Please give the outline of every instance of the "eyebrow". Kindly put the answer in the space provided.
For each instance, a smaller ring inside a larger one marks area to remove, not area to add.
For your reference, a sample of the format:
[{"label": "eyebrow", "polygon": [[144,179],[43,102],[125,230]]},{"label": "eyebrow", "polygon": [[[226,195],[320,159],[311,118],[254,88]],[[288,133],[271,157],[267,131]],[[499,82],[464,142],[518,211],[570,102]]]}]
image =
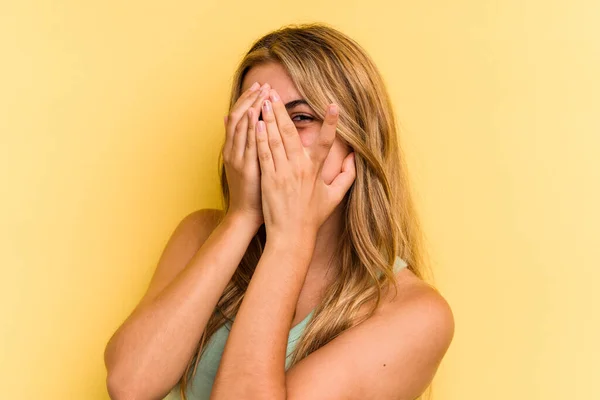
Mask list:
[{"label": "eyebrow", "polygon": [[296,99],[285,104],[285,108],[288,110],[289,110],[301,105],[306,105],[310,107],[305,99]]}]

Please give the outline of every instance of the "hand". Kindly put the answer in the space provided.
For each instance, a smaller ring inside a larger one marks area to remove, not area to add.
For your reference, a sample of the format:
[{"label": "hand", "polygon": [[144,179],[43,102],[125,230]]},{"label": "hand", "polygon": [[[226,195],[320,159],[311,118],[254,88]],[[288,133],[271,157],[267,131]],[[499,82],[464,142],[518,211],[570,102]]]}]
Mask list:
[{"label": "hand", "polygon": [[337,105],[330,105],[318,137],[310,147],[304,148],[297,131],[276,91],[272,89],[270,93],[270,100],[265,100],[262,111],[263,121],[258,121],[256,129],[256,137],[261,176],[262,205],[267,234],[272,233],[277,237],[284,233],[315,236],[319,228],[342,200],[354,181],[356,174],[353,151],[344,159],[341,172],[328,186],[321,177],[321,170],[335,139],[338,117]]},{"label": "hand", "polygon": [[254,129],[260,113],[260,108],[263,100],[267,98],[269,93],[269,85],[265,83],[259,91],[259,84],[256,83],[241,95],[225,118],[226,140],[223,150],[223,158],[230,195],[230,203],[228,213],[237,214],[249,219],[259,227],[264,221],[262,210],[260,182],[260,171],[258,162]]}]

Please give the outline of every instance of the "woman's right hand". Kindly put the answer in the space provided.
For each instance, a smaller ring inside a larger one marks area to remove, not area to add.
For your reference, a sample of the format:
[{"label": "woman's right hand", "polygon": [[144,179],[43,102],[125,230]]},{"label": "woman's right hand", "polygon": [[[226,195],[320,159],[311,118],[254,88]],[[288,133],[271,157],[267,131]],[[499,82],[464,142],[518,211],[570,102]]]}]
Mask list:
[{"label": "woman's right hand", "polygon": [[263,101],[268,97],[270,89],[269,84],[265,84],[261,87],[256,83],[239,97],[227,116],[225,117],[226,139],[223,149],[223,160],[229,189],[230,199],[228,214],[237,215],[250,220],[258,228],[264,221],[261,198],[261,178],[255,138],[255,130]]}]

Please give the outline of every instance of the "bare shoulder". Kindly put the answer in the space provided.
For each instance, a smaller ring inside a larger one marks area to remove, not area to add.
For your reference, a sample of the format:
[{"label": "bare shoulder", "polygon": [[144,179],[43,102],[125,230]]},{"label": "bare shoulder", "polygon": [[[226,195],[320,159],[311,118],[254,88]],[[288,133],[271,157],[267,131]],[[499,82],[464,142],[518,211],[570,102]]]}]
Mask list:
[{"label": "bare shoulder", "polygon": [[409,323],[415,331],[428,332],[423,336],[423,340],[434,340],[438,343],[437,350],[444,354],[453,339],[455,326],[453,313],[449,304],[438,289],[424,281],[407,268],[403,268],[396,276],[396,282],[398,286],[397,296],[390,295],[384,300],[381,317],[403,323]]},{"label": "bare shoulder", "polygon": [[397,326],[405,335],[414,336],[419,343],[414,343],[425,352],[429,352],[433,360],[441,360],[453,340],[455,327],[454,315],[448,302],[437,289],[417,276],[406,267],[395,274],[398,291],[390,290],[383,296],[380,306],[371,318],[377,321],[381,321],[390,326]]},{"label": "bare shoulder", "polygon": [[165,257],[169,258],[174,253],[190,258],[199,249],[219,223],[224,215],[223,211],[216,209],[206,208],[191,212],[182,218],[173,231],[163,251],[158,267],[160,268],[161,262]]},{"label": "bare shoulder", "polygon": [[398,295],[389,301],[392,306],[393,313],[399,313],[408,312],[409,308],[415,311],[428,311],[427,314],[434,318],[440,318],[439,322],[444,324],[447,329],[453,331],[454,325],[454,320],[452,311],[450,305],[437,288],[424,281],[407,268],[404,268],[396,274],[396,282],[398,286]]},{"label": "bare shoulder", "polygon": [[185,236],[190,239],[195,239],[202,242],[211,234],[214,229],[221,221],[224,216],[224,210],[209,208],[204,208],[192,212],[188,214],[180,221],[173,234],[180,234]]},{"label": "bare shoulder", "polygon": [[139,304],[141,305],[150,301],[168,285],[187,264],[200,248],[218,225],[224,216],[224,211],[217,209],[206,208],[191,212],[183,217],[178,223],[172,232],[162,252],[147,290]]},{"label": "bare shoulder", "polygon": [[302,360],[288,371],[287,378],[289,399],[311,398],[317,400],[335,398],[352,400],[389,399],[413,399],[423,392],[430,383],[451,343],[454,333],[454,318],[448,303],[436,289],[419,278],[410,270],[404,269],[396,274],[398,289],[396,297],[393,290],[385,294],[376,312],[363,322],[343,332],[337,337]]}]

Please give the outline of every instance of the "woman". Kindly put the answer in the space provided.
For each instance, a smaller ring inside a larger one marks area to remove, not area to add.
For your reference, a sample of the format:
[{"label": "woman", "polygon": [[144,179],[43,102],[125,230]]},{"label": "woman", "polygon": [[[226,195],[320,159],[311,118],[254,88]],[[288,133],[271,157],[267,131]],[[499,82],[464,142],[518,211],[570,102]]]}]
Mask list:
[{"label": "woman", "polygon": [[113,399],[159,399],[171,392],[169,398],[196,399],[415,399],[428,387],[454,335],[453,315],[446,301],[433,287],[424,282],[419,230],[398,145],[392,107],[377,68],[356,42],[323,23],[284,27],[256,41],[235,73],[229,113],[225,118],[226,138],[221,152],[223,165],[221,172],[224,210],[205,209],[191,213],[180,222],[164,250],[145,296],[108,343],[105,356],[108,389]]}]

